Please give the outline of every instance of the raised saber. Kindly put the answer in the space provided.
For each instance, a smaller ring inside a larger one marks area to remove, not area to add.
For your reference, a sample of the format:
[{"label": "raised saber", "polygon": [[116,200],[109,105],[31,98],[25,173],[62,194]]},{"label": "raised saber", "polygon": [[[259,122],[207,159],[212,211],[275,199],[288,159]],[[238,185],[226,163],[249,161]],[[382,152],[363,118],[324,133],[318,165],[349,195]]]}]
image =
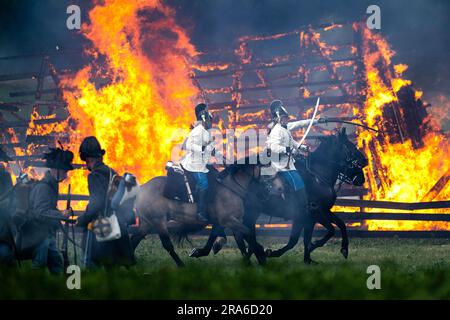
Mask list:
[{"label": "raised saber", "polygon": [[[299,147],[302,145],[305,140],[307,135],[308,135],[311,128],[315,119],[320,101],[320,97],[318,97],[314,110],[313,115],[305,132],[300,142],[299,143]],[[292,151],[291,151],[288,156],[288,160],[286,165],[286,169],[290,168],[289,167],[289,164],[291,159]]]},{"label": "raised saber", "polygon": [[305,140],[312,126],[314,121],[317,114],[318,109],[320,101],[320,97],[318,97],[313,114],[313,115],[307,128],[302,138],[299,143],[299,146],[301,146]]}]

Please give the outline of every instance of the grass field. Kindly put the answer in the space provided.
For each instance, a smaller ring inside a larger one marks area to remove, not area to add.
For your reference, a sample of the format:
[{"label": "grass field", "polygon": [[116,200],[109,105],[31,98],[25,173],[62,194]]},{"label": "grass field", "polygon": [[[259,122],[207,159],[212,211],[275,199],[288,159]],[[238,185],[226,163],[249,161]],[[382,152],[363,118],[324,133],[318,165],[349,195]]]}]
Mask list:
[{"label": "grass field", "polygon": [[[5,299],[204,299],[450,299],[450,240],[440,239],[351,239],[349,260],[345,260],[339,253],[339,241],[333,239],[329,244],[313,253],[313,257],[320,265],[307,266],[302,263],[302,250],[300,246],[278,259],[271,259],[265,267],[258,266],[253,258],[251,266],[245,265],[232,239],[220,254],[199,259],[188,258],[192,246],[186,243],[177,250],[188,266],[178,270],[171,259],[162,248],[158,239],[151,235],[140,245],[137,252],[138,264],[130,270],[119,269],[110,272],[100,271],[82,272],[81,283],[81,290],[67,290],[66,285],[66,278],[62,276],[52,276],[45,272],[32,271],[28,262],[19,270],[0,270],[0,298]],[[366,272],[368,266],[374,264],[381,267],[381,290],[367,290],[366,281],[369,276]],[[266,247],[278,248],[287,239],[283,238],[266,238],[261,240]],[[193,237],[193,245],[204,244],[205,237]]]}]

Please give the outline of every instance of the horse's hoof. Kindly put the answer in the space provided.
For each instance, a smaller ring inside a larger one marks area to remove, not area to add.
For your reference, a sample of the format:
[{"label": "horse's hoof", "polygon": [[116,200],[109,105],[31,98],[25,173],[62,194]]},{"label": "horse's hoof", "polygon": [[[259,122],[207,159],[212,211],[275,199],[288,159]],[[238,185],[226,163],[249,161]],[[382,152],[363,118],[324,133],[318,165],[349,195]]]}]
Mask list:
[{"label": "horse's hoof", "polygon": [[177,267],[180,268],[184,268],[185,266],[185,264],[181,261],[180,260],[177,264]]},{"label": "horse's hoof", "polygon": [[245,256],[243,258],[243,262],[244,266],[251,266],[252,264],[250,258],[251,257]]},{"label": "horse's hoof", "polygon": [[267,261],[266,256],[259,256],[261,257],[257,257],[258,264],[262,266],[266,265]]},{"label": "horse's hoof", "polygon": [[200,249],[196,248],[194,248],[189,255],[189,257],[193,257],[198,258],[202,256]]},{"label": "horse's hoof", "polygon": [[341,249],[340,251],[344,258],[347,259],[348,257],[348,248],[341,248]]}]

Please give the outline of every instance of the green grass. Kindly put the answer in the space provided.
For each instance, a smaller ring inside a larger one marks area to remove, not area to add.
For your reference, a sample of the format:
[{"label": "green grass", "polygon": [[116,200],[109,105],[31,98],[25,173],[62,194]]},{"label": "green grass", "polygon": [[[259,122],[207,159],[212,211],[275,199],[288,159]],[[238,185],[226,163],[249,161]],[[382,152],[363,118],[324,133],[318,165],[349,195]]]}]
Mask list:
[{"label": "green grass", "polygon": [[[176,249],[187,265],[184,269],[177,269],[172,260],[162,248],[158,239],[152,236],[140,245],[137,252],[138,265],[128,271],[121,269],[108,272],[102,270],[82,273],[82,290],[67,290],[66,285],[66,278],[61,276],[52,276],[45,272],[32,271],[28,262],[19,270],[0,270],[0,298],[5,299],[204,299],[450,299],[450,240],[438,239],[351,239],[349,260],[345,260],[339,253],[339,241],[334,239],[324,247],[313,253],[313,258],[321,264],[313,266],[303,265],[303,255],[301,245],[279,259],[271,259],[265,267],[258,266],[253,257],[251,266],[245,265],[232,239],[220,254],[199,259],[188,258],[192,246],[187,243]],[[367,275],[366,268],[373,263],[381,267],[381,290],[368,290],[366,286]],[[262,243],[267,247],[276,248],[283,244],[286,238],[265,238]],[[204,243],[205,237],[194,237],[193,244],[198,246]]]}]

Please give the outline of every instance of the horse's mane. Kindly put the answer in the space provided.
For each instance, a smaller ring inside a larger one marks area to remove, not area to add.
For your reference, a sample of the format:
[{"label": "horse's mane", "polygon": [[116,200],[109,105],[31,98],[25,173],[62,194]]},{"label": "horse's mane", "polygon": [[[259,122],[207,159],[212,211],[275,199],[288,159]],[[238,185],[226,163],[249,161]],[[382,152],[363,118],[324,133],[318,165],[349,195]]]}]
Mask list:
[{"label": "horse's mane", "polygon": [[336,135],[328,135],[319,138],[320,143],[318,147],[312,153],[311,151],[310,158],[313,160],[320,160],[324,158],[328,157],[330,149],[330,145],[336,143],[337,139]]}]

